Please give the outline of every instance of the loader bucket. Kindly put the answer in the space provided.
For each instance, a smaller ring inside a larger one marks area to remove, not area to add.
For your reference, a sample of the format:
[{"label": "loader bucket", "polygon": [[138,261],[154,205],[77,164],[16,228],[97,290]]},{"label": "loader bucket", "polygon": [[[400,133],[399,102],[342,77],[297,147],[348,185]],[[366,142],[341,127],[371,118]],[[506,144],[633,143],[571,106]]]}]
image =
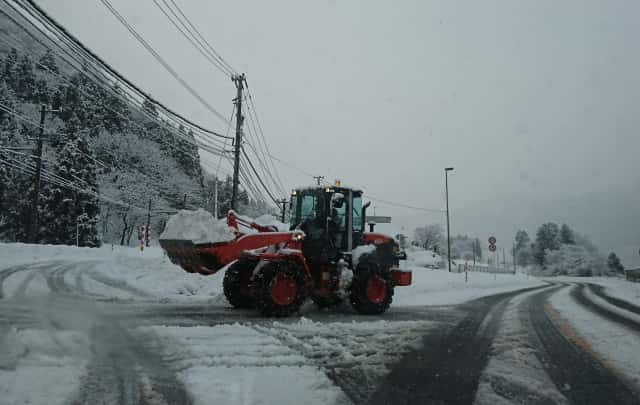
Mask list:
[{"label": "loader bucket", "polygon": [[[189,240],[159,240],[160,244],[167,254],[172,263],[180,266],[184,270],[191,273],[198,273],[206,275],[214,274],[225,265],[220,261],[215,254],[212,254],[212,249],[216,244],[207,243],[203,244],[195,244]],[[203,249],[207,249],[206,253]]]}]

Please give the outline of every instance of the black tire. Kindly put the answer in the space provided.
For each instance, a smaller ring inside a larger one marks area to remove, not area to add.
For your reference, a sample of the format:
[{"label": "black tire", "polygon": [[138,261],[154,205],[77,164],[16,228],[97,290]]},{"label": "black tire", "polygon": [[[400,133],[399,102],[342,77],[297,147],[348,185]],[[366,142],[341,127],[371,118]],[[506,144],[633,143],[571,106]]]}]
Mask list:
[{"label": "black tire", "polygon": [[[383,313],[388,309],[392,302],[394,291],[394,285],[389,271],[380,267],[373,258],[367,259],[363,258],[358,265],[353,277],[351,288],[350,299],[351,305],[358,313],[368,315],[377,315]],[[369,297],[367,291],[370,279],[375,278],[376,282],[384,287],[385,294],[380,301],[372,301]]]},{"label": "black tire", "polygon": [[238,260],[227,269],[223,281],[223,292],[229,303],[236,308],[244,308],[246,309],[255,307],[255,302],[250,291],[250,286],[252,273],[255,263],[244,260]]},{"label": "black tire", "polygon": [[[256,300],[256,305],[263,315],[268,316],[281,317],[285,317],[297,312],[307,297],[306,279],[304,269],[298,264],[294,262],[284,260],[276,262],[269,262],[262,267],[254,279],[254,293]],[[285,304],[277,302],[273,295],[272,286],[277,277],[285,277],[294,282],[296,290],[295,295],[291,297],[291,301]]]},{"label": "black tire", "polygon": [[313,295],[311,298],[314,303],[321,309],[330,308],[334,308],[340,305],[344,300],[340,297],[334,294],[327,297]]}]

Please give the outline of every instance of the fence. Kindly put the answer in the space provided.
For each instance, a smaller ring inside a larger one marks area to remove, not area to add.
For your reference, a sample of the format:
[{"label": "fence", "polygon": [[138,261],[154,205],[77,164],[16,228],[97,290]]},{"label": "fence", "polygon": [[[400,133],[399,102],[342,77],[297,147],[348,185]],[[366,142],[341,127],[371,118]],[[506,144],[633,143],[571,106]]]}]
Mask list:
[{"label": "fence", "polygon": [[488,266],[482,266],[470,264],[459,264],[454,266],[452,270],[457,273],[472,272],[477,272],[497,274],[515,274],[514,270],[511,268],[498,267]]},{"label": "fence", "polygon": [[640,282],[640,268],[636,269],[631,269],[625,270],[625,274],[626,280],[634,282]]}]

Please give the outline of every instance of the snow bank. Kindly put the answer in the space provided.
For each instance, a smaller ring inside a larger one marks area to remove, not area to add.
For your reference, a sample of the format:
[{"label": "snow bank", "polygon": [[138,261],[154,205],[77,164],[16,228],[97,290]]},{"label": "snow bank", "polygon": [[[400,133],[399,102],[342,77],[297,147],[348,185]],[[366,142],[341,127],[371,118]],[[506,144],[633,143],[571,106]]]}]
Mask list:
[{"label": "snow bank", "polygon": [[410,247],[406,250],[407,256],[407,262],[412,266],[431,268],[436,269],[445,267],[445,261],[441,256],[430,250],[425,250],[421,248],[414,247]]},{"label": "snow bank", "polygon": [[169,218],[160,239],[177,239],[190,240],[196,243],[212,243],[228,241],[234,239],[235,235],[233,229],[228,226],[225,219],[221,220],[217,220],[208,212],[202,209],[193,211],[183,210]]},{"label": "snow bank", "polygon": [[[82,261],[100,259],[109,259],[116,256],[124,259],[132,257],[140,257],[141,254],[138,248],[114,245],[104,245],[99,248],[80,247],[61,245],[43,245],[19,243],[0,243],[0,269],[16,265],[38,263],[38,262],[59,260],[70,261]],[[163,251],[158,248],[145,248],[143,256],[147,258],[154,257],[163,257]]]}]

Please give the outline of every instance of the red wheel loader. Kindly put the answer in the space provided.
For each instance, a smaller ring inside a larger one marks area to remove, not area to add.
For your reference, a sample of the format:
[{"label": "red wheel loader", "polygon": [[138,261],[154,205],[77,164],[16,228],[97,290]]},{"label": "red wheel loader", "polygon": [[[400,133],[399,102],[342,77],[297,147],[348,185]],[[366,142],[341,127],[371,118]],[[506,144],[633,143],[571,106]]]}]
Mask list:
[{"label": "red wheel loader", "polygon": [[[227,267],[223,282],[224,294],[231,305],[237,308],[256,308],[267,316],[284,317],[296,312],[309,297],[320,307],[334,307],[346,299],[360,314],[381,314],[389,308],[396,286],[406,286],[411,284],[412,273],[398,268],[399,260],[406,258],[394,239],[381,233],[365,233],[365,213],[369,203],[362,206],[362,191],[345,187],[324,187],[318,186],[293,190],[290,202],[290,232],[279,232],[274,228],[247,222],[230,210],[227,217],[228,225],[237,231],[235,239],[227,242],[195,244],[188,240],[160,240],[160,244],[174,264],[181,266],[186,271],[209,275]],[[240,233],[238,224],[257,230],[257,233]]]}]

